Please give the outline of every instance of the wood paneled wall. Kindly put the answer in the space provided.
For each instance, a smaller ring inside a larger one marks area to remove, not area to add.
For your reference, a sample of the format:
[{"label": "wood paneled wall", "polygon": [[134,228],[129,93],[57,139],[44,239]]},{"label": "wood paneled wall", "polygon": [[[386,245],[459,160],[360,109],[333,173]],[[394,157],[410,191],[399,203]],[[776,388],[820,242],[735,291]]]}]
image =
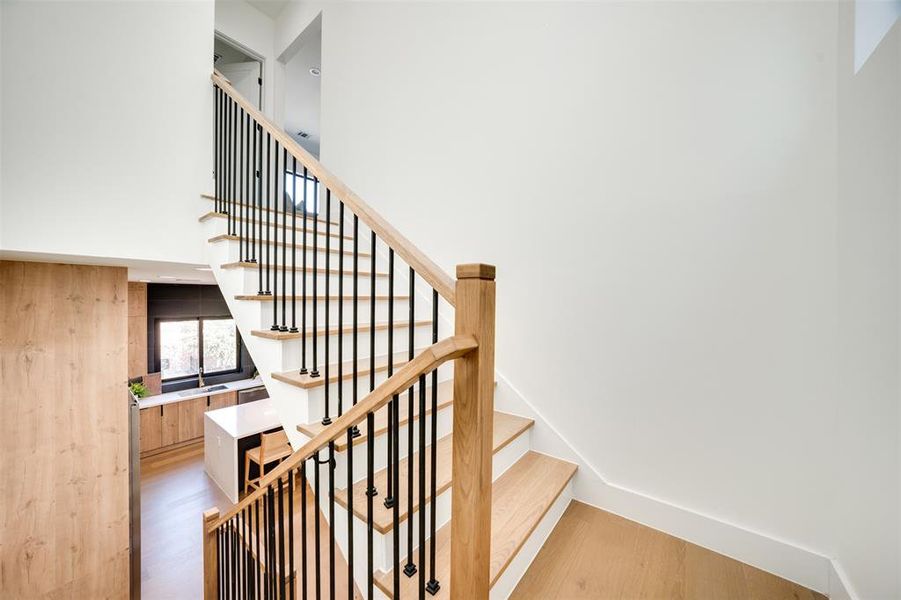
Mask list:
[{"label": "wood paneled wall", "polygon": [[144,376],[147,372],[148,358],[147,347],[147,284],[139,282],[128,282],[128,378]]},{"label": "wood paneled wall", "polygon": [[126,398],[127,348],[127,272],[122,268],[0,261],[0,486],[0,564],[0,598],[127,598],[129,589],[128,408]]}]

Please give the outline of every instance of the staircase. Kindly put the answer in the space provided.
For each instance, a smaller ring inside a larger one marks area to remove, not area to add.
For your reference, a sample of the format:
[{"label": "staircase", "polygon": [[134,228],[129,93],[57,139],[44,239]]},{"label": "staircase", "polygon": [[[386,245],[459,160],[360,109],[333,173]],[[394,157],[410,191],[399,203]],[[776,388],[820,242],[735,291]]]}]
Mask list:
[{"label": "staircase", "polygon": [[453,280],[315,160],[244,100],[219,73],[214,73],[216,193],[201,200],[207,259],[296,452],[264,477],[259,488],[222,515],[217,508],[204,513],[204,577],[206,598],[507,598],[570,501],[575,465],[531,451],[532,420],[494,410],[494,268],[487,265],[460,265]]}]

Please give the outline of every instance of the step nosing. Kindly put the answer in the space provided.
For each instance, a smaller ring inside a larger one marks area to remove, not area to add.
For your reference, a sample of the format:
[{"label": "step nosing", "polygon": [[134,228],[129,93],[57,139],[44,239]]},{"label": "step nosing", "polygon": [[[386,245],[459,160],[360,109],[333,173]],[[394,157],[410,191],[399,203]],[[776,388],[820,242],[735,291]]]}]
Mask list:
[{"label": "step nosing", "polygon": [[[502,450],[534,426],[534,420],[505,413],[495,410],[495,416],[502,414],[502,418],[520,421],[515,428],[511,429],[502,439],[494,440],[492,455],[496,455]],[[380,521],[373,517],[373,526],[380,534],[386,534],[393,530],[393,514],[389,522]],[[453,486],[453,477],[451,476],[446,480],[436,487],[436,497],[440,496]],[[401,511],[399,520],[403,521],[411,513],[416,514],[420,508],[420,504],[417,500],[413,506],[412,510],[405,508]],[[348,490],[344,489],[336,492],[335,500],[346,509]],[[453,431],[447,435],[437,440],[437,445],[445,445],[450,444],[453,437]],[[365,521],[368,516],[355,504],[354,515]],[[400,462],[402,473],[408,463],[409,457],[404,457]],[[386,473],[387,467],[376,472],[375,476]],[[428,489],[426,504],[431,500],[431,493]],[[426,453],[430,453],[432,445],[426,445]],[[419,451],[413,453],[413,457],[418,457]],[[419,459],[414,459],[417,463]],[[355,486],[361,483],[357,482]]]}]

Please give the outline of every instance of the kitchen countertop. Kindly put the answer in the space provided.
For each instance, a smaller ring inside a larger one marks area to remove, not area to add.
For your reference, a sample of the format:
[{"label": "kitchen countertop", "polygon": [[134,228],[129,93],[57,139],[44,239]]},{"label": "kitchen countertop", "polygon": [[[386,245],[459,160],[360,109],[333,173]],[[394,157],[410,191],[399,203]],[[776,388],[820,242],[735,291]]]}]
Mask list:
[{"label": "kitchen countertop", "polygon": [[[262,386],[264,385],[261,378],[247,379],[234,381],[222,384],[212,384],[208,385],[204,388],[198,388],[194,390],[185,390],[170,392],[152,396],[148,396],[138,400],[138,407],[141,409],[154,407],[172,403],[186,401],[201,397],[210,396]],[[225,388],[209,392],[202,391],[208,388],[224,384]],[[192,394],[186,394],[190,391],[196,392]]]},{"label": "kitchen countertop", "polygon": [[243,404],[227,407],[205,412],[205,419],[213,422],[227,434],[234,439],[238,439],[266,431],[281,426],[277,413],[271,399],[265,399]]}]

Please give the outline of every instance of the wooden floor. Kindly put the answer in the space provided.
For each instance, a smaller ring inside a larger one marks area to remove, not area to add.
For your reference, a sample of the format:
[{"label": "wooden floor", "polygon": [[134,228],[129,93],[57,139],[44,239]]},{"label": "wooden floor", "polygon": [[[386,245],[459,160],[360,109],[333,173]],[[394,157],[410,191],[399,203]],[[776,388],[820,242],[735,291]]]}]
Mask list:
[{"label": "wooden floor", "polygon": [[223,512],[233,505],[218,487],[205,473],[203,462],[203,445],[201,443],[141,460],[141,572],[142,600],[202,598],[202,512],[216,505]]},{"label": "wooden floor", "polygon": [[511,596],[512,600],[592,599],[597,600],[615,599],[756,600],[824,600],[825,596],[706,549],[579,502],[573,501]]},{"label": "wooden floor", "polygon": [[[201,514],[214,505],[224,512],[233,505],[218,487],[205,473],[203,461],[203,444],[199,443],[191,446],[141,460],[141,520],[142,600],[165,600],[196,599],[202,597],[202,561]],[[328,551],[329,527],[320,511],[321,579],[324,583],[323,594],[328,595],[329,568]],[[347,598],[346,563],[340,551],[336,551],[336,598]],[[308,566],[308,597],[315,598],[315,563],[310,559]],[[296,494],[295,540],[301,536],[300,495]],[[310,522],[307,533],[307,546],[311,556],[315,547],[314,528]],[[314,515],[315,498],[308,486],[307,501],[307,514]],[[295,562],[299,574],[301,566],[300,550],[295,553]],[[361,598],[359,591],[355,589],[354,598]],[[298,574],[298,585],[303,581]],[[296,597],[301,597],[299,589]]]}]

